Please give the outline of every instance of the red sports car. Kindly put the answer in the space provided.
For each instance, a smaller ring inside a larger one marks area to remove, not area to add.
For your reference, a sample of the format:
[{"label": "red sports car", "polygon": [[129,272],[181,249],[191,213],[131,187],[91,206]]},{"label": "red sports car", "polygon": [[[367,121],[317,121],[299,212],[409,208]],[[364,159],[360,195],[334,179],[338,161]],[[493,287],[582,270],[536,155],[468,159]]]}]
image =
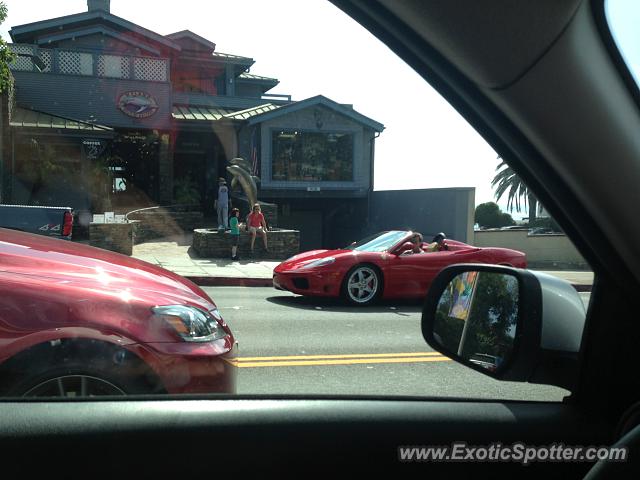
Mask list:
[{"label": "red sports car", "polygon": [[210,297],[193,283],[164,269],[119,254],[66,241],[8,230],[0,229],[0,365],[0,396],[85,396],[154,393],[235,393],[235,368],[229,364],[235,353],[235,340]]},{"label": "red sports car", "polygon": [[423,298],[435,275],[446,266],[458,263],[485,263],[506,265],[521,268],[526,268],[526,257],[524,253],[514,250],[502,248],[479,248],[454,240],[442,240],[439,245],[414,242],[417,232],[407,231],[387,231],[370,236],[343,249],[333,250],[317,250],[301,253],[281,263],[274,269],[273,284],[275,288],[302,295],[342,297],[353,304],[362,305],[370,304],[379,298]]}]

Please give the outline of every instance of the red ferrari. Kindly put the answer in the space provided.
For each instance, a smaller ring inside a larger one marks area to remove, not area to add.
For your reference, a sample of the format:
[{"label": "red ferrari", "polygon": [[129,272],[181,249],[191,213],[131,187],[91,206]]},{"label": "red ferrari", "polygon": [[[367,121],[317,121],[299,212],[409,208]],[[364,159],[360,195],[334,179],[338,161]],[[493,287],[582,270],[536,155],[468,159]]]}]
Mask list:
[{"label": "red ferrari", "polygon": [[412,242],[417,233],[410,231],[387,231],[370,236],[343,249],[331,250],[317,250],[301,253],[281,263],[274,269],[273,284],[276,289],[287,290],[300,295],[342,297],[351,303],[359,305],[367,305],[380,298],[423,298],[436,274],[446,266],[458,263],[482,263],[506,265],[521,268],[526,268],[526,255],[519,251],[502,248],[479,248],[454,240],[442,240],[439,245]]}]

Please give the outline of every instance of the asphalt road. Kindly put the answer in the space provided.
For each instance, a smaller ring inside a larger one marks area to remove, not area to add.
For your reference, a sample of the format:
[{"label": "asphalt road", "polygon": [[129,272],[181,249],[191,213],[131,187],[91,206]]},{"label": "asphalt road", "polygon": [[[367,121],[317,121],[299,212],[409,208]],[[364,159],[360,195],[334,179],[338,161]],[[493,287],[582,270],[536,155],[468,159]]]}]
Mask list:
[{"label": "asphalt road", "polygon": [[[420,328],[421,304],[416,302],[388,302],[373,307],[355,308],[330,299],[308,299],[270,288],[246,287],[210,287],[204,289],[211,295],[239,342],[238,375],[238,394],[314,394],[459,397],[559,401],[569,393],[565,390],[549,386],[497,381],[458,364],[433,351],[422,338]],[[588,294],[582,294],[583,300],[588,303]]]}]

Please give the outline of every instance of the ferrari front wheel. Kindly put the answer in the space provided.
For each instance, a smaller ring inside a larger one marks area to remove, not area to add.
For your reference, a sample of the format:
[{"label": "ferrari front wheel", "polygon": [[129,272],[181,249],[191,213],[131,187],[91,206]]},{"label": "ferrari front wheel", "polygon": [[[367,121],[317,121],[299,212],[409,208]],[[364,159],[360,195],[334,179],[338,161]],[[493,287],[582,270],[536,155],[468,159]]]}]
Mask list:
[{"label": "ferrari front wheel", "polygon": [[343,295],[348,302],[357,305],[368,305],[374,302],[378,297],[382,289],[382,277],[378,270],[372,266],[368,265],[358,265],[348,272],[343,283]]}]

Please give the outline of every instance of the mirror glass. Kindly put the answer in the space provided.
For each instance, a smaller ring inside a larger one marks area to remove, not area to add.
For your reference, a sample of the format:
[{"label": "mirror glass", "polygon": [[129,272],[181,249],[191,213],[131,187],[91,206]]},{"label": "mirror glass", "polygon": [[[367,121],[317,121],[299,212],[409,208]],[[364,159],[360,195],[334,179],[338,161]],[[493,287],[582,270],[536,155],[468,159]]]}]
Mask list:
[{"label": "mirror glass", "polygon": [[454,357],[476,365],[490,372],[496,372],[509,358],[513,351],[518,317],[519,287],[517,278],[509,274],[489,272],[468,271],[457,275],[447,286],[441,296],[437,308],[433,331],[433,337],[440,347]]}]

